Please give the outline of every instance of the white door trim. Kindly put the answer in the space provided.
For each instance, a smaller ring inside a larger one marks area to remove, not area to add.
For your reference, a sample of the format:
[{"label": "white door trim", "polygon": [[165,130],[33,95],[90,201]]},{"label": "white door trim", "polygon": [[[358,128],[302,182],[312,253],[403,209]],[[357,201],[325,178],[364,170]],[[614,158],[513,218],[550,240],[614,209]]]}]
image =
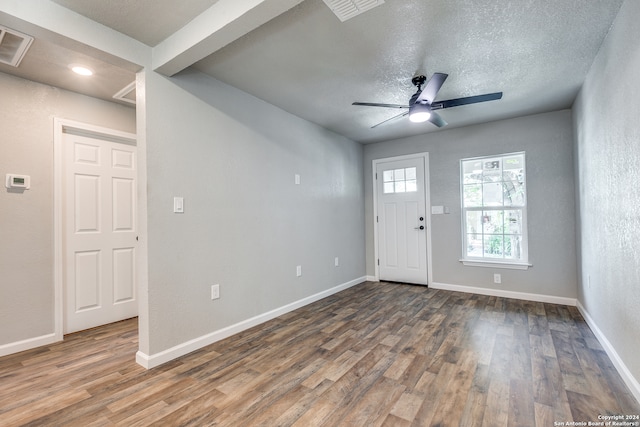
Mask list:
[{"label": "white door trim", "polygon": [[433,282],[432,267],[432,248],[431,241],[432,237],[431,228],[431,213],[429,167],[429,152],[423,152],[414,154],[375,159],[372,162],[373,203],[373,218],[374,240],[374,256],[375,280],[379,281],[379,267],[378,262],[379,256],[378,239],[378,228],[376,219],[378,216],[378,198],[377,194],[378,190],[376,179],[377,164],[381,163],[411,159],[423,159],[425,168],[424,173],[424,179],[426,224],[427,264],[427,286]]},{"label": "white door trim", "polygon": [[137,138],[135,134],[130,133],[60,118],[54,118],[54,134],[53,147],[54,169],[53,173],[54,219],[54,335],[56,341],[61,341],[63,337],[64,299],[64,286],[63,273],[64,269],[63,238],[63,191],[63,133],[73,133],[135,145]]}]

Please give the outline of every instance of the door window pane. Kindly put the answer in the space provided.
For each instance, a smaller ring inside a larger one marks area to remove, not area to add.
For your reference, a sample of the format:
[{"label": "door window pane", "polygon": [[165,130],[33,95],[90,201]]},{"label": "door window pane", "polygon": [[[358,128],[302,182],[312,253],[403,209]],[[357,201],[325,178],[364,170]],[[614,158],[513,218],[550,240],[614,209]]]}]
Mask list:
[{"label": "door window pane", "polygon": [[385,194],[394,192],[394,183],[392,182],[386,182],[384,183],[383,184],[383,191]]},{"label": "door window pane", "polygon": [[414,167],[410,167],[412,168],[406,168],[405,171],[405,178],[407,181],[412,180],[416,180],[416,168]]},{"label": "door window pane", "polygon": [[390,170],[383,171],[383,193],[396,193],[413,192],[418,191],[418,187],[416,167]]},{"label": "door window pane", "polygon": [[383,171],[383,182],[391,182],[394,180],[393,177],[393,170],[385,170],[387,171]]}]

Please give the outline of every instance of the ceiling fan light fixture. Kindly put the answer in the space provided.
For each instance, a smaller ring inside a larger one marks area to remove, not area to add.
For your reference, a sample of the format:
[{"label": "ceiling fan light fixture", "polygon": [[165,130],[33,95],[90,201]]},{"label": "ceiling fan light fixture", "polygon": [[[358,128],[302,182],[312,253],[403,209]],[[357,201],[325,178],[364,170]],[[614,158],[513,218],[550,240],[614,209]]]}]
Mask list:
[{"label": "ceiling fan light fixture", "polygon": [[[408,116],[411,122],[419,123],[428,121],[435,126],[439,128],[446,126],[447,122],[435,111],[431,110],[437,110],[459,106],[501,99],[503,94],[502,92],[492,93],[434,102],[438,92],[448,76],[446,73],[434,73],[428,82],[423,74],[412,77],[412,82],[418,89],[410,98],[408,105],[361,102],[353,102],[353,105],[368,106],[401,109],[406,109],[403,113],[399,114],[372,126],[371,128],[375,128],[380,125],[395,119]],[[424,89],[421,86],[426,82]]]},{"label": "ceiling fan light fixture", "polygon": [[422,104],[415,104],[410,107],[409,118],[411,122],[416,123],[420,123],[425,122],[429,120],[431,116],[431,112],[430,108],[426,105]]}]

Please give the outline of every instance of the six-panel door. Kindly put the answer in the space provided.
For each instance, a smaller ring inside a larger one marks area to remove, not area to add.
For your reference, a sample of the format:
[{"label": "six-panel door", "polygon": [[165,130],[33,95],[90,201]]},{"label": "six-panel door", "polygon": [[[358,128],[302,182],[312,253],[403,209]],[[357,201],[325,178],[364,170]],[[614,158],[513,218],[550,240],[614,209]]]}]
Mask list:
[{"label": "six-panel door", "polygon": [[69,333],[136,316],[138,311],[135,278],[136,234],[136,146],[132,145],[66,133],[64,137],[64,183],[63,187],[64,209],[64,240],[65,322],[64,332]]}]

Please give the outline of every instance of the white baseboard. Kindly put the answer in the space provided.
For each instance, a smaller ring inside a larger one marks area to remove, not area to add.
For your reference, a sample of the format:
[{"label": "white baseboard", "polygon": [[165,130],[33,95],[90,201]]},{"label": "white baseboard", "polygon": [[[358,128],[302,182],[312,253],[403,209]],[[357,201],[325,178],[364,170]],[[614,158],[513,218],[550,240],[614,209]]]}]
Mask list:
[{"label": "white baseboard", "polygon": [[376,282],[379,281],[377,277],[373,276],[366,276],[366,281],[372,282]]},{"label": "white baseboard", "polygon": [[5,344],[0,346],[0,357],[32,349],[37,347],[51,344],[63,340],[54,333],[52,333],[12,343]]},{"label": "white baseboard", "polygon": [[434,282],[428,285],[433,289],[437,289],[476,294],[509,298],[539,302],[572,306],[576,306],[577,302],[577,298],[571,298],[545,295],[493,289],[484,288],[459,285],[454,285]]},{"label": "white baseboard", "polygon": [[181,356],[185,355],[206,346],[253,327],[292,311],[349,288],[363,282],[368,279],[364,276],[310,296],[265,313],[194,339],[185,342],[163,351],[150,355],[138,351],[136,355],[136,362],[147,369],[154,368]]},{"label": "white baseboard", "polygon": [[636,400],[640,402],[640,383],[634,377],[619,356],[612,344],[611,344],[582,304],[578,300],[577,307],[588,325],[598,340],[613,363],[623,380],[634,396]]}]

